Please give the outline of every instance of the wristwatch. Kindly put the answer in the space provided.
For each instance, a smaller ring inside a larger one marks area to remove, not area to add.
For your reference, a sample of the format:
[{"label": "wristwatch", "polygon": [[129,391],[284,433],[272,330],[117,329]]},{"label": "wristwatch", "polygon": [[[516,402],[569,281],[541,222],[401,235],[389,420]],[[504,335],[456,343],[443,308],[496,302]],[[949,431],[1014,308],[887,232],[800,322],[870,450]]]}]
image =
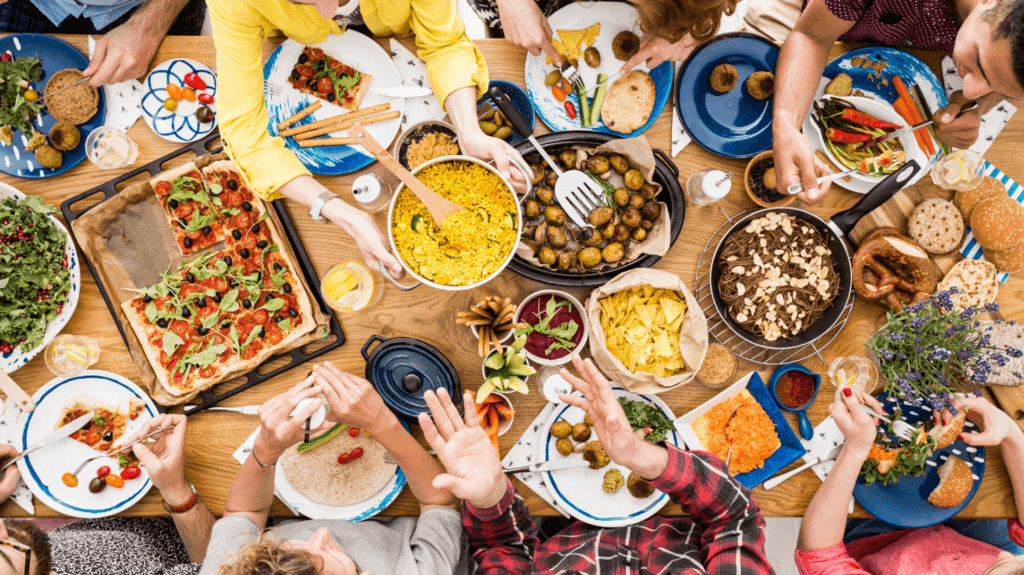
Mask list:
[{"label": "wristwatch", "polygon": [[329,220],[321,215],[323,207],[330,201],[340,196],[330,191],[324,191],[313,201],[308,213],[313,220],[322,223],[330,223]]},{"label": "wristwatch", "polygon": [[180,514],[185,513],[192,509],[199,501],[199,497],[194,486],[190,483],[187,483],[191,491],[191,496],[186,502],[180,505],[171,507],[165,500],[163,504],[167,512],[173,514]]}]

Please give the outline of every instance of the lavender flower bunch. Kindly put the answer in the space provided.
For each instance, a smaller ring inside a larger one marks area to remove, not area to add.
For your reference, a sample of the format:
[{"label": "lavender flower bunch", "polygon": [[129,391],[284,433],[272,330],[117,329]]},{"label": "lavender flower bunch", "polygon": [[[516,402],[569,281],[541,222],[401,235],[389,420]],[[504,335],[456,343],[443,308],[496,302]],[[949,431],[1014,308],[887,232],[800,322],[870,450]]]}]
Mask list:
[{"label": "lavender flower bunch", "polygon": [[[1009,357],[1021,357],[1022,351],[1015,348],[1000,348],[991,344],[991,336],[985,332],[992,329],[991,324],[983,324],[975,318],[981,312],[996,312],[999,308],[998,304],[992,303],[981,306],[973,306],[961,311],[955,308],[950,298],[960,291],[954,286],[924,301],[907,307],[901,312],[888,314],[886,323],[867,344],[878,362],[880,375],[886,379],[885,391],[889,396],[898,395],[912,405],[919,406],[926,402],[936,410],[949,409],[955,416],[958,410],[952,401],[953,385],[959,383],[978,387],[985,384],[994,366],[1006,366]],[[973,392],[980,397],[980,388]]]}]

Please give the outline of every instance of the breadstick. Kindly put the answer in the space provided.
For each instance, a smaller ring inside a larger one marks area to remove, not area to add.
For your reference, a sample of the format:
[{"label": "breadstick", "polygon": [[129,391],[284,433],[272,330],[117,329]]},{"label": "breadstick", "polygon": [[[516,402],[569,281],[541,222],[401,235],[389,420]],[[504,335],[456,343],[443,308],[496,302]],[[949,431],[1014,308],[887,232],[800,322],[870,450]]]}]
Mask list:
[{"label": "breadstick", "polygon": [[336,131],[347,129],[358,123],[365,126],[370,124],[397,118],[401,115],[401,111],[395,110],[389,112],[361,119],[352,119],[336,124],[295,135],[294,140],[299,141]]},{"label": "breadstick", "polygon": [[390,104],[387,103],[328,118],[310,123],[292,127],[278,134],[283,137],[299,134],[325,126],[331,125],[372,114],[386,111],[390,109]]},{"label": "breadstick", "polygon": [[298,142],[300,147],[313,147],[332,146],[353,145],[357,144],[353,138],[343,137],[341,138],[318,138],[303,140]]},{"label": "breadstick", "polygon": [[290,126],[300,120],[308,116],[320,108],[322,103],[319,99],[309,106],[295,114],[279,124],[278,127],[280,133]]}]

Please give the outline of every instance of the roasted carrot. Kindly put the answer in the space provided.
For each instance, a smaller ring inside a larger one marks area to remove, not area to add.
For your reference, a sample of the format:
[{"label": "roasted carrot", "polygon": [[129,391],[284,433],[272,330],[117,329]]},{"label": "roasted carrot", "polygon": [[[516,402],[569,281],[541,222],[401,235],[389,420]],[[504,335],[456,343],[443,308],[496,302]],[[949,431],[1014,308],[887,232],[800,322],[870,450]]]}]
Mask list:
[{"label": "roasted carrot", "polygon": [[486,397],[483,401],[484,404],[488,404],[503,403],[501,396],[495,394],[491,394]]},{"label": "roasted carrot", "polygon": [[503,403],[499,403],[494,405],[500,415],[506,419],[511,419],[514,415],[515,411],[507,405]]},{"label": "roasted carrot", "polygon": [[[895,110],[911,125],[918,123],[916,121],[917,116],[916,112],[911,112],[912,106],[906,101],[901,98],[896,100],[893,104]],[[923,137],[920,130],[914,132],[914,135],[922,151],[927,151],[928,147],[926,143],[927,138]]]},{"label": "roasted carrot", "polygon": [[500,448],[498,442],[498,436],[497,427],[496,425],[492,433],[488,434],[491,440],[493,446],[500,457]]},{"label": "roasted carrot", "polygon": [[490,411],[489,404],[477,404],[477,417],[481,427],[486,427],[488,419],[488,414]]},{"label": "roasted carrot", "polygon": [[490,409],[487,411],[488,415],[488,421],[486,431],[489,435],[493,432],[496,436],[499,423],[499,417],[496,410]]},{"label": "roasted carrot", "polygon": [[[903,102],[904,110],[910,117],[904,116],[905,119],[913,125],[924,121],[910,93],[902,79],[897,75],[893,75],[892,80],[892,84],[898,94],[899,100]],[[933,156],[935,152],[931,141],[930,134],[924,129],[915,130],[915,136],[921,148],[928,153],[929,157]]]}]

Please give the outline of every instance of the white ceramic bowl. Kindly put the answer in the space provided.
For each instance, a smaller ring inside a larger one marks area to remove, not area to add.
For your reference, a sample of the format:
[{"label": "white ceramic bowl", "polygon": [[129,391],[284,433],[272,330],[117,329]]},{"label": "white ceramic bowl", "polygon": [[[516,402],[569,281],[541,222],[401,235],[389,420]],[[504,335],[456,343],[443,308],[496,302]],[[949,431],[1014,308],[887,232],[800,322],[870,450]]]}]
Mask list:
[{"label": "white ceramic bowl", "polygon": [[[492,350],[484,359],[482,363],[482,375],[485,382],[489,376],[488,372],[489,370],[483,362],[486,362],[487,358],[497,353],[497,350]],[[530,367],[530,355],[528,352],[526,355],[526,361],[525,365]],[[530,376],[519,376],[525,381],[523,382],[528,382],[532,375]]]},{"label": "white ceramic bowl", "polygon": [[[510,418],[499,418],[498,436],[504,435],[512,426],[514,419],[514,415]],[[498,395],[507,406],[514,411],[514,408],[510,399],[505,393],[497,392],[492,392],[492,395]]]},{"label": "white ceramic bowl", "polygon": [[[519,323],[521,315],[527,303],[538,297],[556,295],[569,301],[575,306],[581,317],[583,334],[579,343],[573,351],[577,351],[584,348],[587,343],[589,335],[589,321],[587,316],[585,307],[574,297],[567,293],[559,290],[540,290],[528,296],[520,303],[514,316],[513,323]],[[571,361],[572,352],[561,358],[555,359],[546,359],[535,355],[527,351],[527,355],[528,359],[540,365],[551,366],[563,365]]]},{"label": "white ceramic bowl", "polygon": [[[498,339],[500,343],[504,343],[511,337],[514,332],[514,329],[507,329]],[[475,337],[479,340],[480,336],[478,326],[472,325],[474,326],[470,326],[471,330]]]}]

